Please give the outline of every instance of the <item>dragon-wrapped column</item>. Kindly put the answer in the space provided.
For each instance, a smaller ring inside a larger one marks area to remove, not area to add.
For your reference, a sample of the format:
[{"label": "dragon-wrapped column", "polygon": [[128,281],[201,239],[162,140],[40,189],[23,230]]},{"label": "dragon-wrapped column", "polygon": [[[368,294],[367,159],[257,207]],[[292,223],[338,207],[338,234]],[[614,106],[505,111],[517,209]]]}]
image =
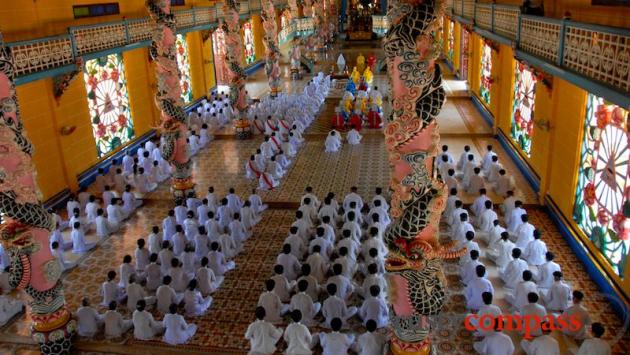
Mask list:
[{"label": "dragon-wrapped column", "polygon": [[150,50],[151,57],[156,61],[157,92],[155,98],[155,103],[161,112],[161,126],[160,132],[163,138],[162,155],[174,168],[171,190],[176,202],[184,200],[190,192],[194,193],[194,184],[192,176],[192,163],[190,159],[187,141],[187,133],[186,114],[184,110],[184,104],[181,98],[180,75],[176,59],[176,21],[170,7],[170,0],[147,0],[146,5],[150,16],[154,23],[152,42]]},{"label": "dragon-wrapped column", "polygon": [[[292,46],[289,52],[290,62],[290,67],[292,78],[296,79],[296,80],[300,79],[301,47],[300,41],[297,36],[292,39]],[[295,23],[299,16],[299,9],[297,0],[289,0],[288,2],[290,9],[292,22]]]},{"label": "dragon-wrapped column", "polygon": [[280,89],[280,70],[279,63],[280,53],[278,41],[278,33],[275,8],[274,9],[273,0],[262,0],[262,4],[263,12],[262,11],[263,27],[265,32],[263,40],[265,47],[265,71],[267,76],[270,89],[270,97],[276,97]]},{"label": "dragon-wrapped column", "polygon": [[438,54],[437,42],[432,33],[443,10],[443,0],[391,0],[388,15],[391,25],[383,42],[391,88],[392,108],[385,131],[385,141],[393,171],[390,182],[392,222],[385,233],[384,239],[389,251],[386,261],[386,276],[389,288],[391,344],[390,351],[395,354],[428,354],[434,351],[429,336],[431,329],[430,317],[440,313],[445,299],[445,281],[441,268],[441,259],[458,257],[467,251],[452,252],[452,244],[444,245],[439,242],[439,224],[441,215],[445,207],[446,193],[445,183],[432,178],[432,167],[439,139],[437,117],[445,101],[440,68],[435,62]]},{"label": "dragon-wrapped column", "polygon": [[61,271],[59,262],[52,256],[49,246],[49,235],[55,226],[54,218],[42,207],[40,193],[36,184],[35,169],[32,160],[33,148],[24,133],[14,84],[15,66],[10,50],[5,44],[0,34],[0,189],[0,211],[3,215],[4,222],[0,228],[0,239],[10,259],[10,285],[27,293],[30,297],[30,317],[32,321],[31,331],[33,339],[38,342],[43,354],[69,354],[76,325],[66,304],[60,279]]},{"label": "dragon-wrapped column", "polygon": [[226,52],[226,58],[228,66],[228,77],[230,93],[230,101],[233,112],[233,122],[236,136],[241,139],[246,139],[252,136],[251,129],[249,124],[249,120],[245,117],[247,106],[245,90],[245,84],[247,76],[241,65],[243,58],[243,45],[240,33],[239,14],[240,2],[236,0],[226,0],[223,7],[224,19],[221,25],[225,34]]}]

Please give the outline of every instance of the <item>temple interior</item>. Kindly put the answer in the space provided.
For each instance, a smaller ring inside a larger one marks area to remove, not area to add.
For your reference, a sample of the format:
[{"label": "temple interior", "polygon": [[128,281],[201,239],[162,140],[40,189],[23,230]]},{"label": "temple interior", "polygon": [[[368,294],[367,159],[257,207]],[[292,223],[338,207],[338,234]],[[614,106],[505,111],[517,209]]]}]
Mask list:
[{"label": "temple interior", "polygon": [[630,2],[623,0],[321,0],[107,0],[11,0],[0,7],[0,354],[531,354],[628,354],[630,350],[630,81]]}]

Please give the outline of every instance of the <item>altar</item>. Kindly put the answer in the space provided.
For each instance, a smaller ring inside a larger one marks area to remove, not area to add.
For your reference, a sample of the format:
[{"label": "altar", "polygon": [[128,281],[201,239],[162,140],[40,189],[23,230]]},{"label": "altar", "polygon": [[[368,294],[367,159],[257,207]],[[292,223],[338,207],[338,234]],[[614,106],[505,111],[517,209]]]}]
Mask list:
[{"label": "altar", "polygon": [[374,38],[372,14],[373,15],[381,12],[380,5],[380,1],[376,0],[350,0],[348,11],[349,17],[349,24],[347,30],[347,40],[370,40]]}]

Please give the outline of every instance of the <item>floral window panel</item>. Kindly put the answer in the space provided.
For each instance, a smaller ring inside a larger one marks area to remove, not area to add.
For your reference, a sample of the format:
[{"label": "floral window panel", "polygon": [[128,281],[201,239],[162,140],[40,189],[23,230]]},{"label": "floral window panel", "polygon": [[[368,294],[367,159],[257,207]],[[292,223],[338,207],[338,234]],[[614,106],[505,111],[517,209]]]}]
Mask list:
[{"label": "floral window panel", "polygon": [[630,192],[629,163],[630,155],[629,112],[594,95],[589,94],[587,99],[586,116],[584,128],[574,210],[574,219],[580,228],[610,264],[616,274],[623,278],[630,242],[630,203],[628,199]]},{"label": "floral window panel", "polygon": [[217,85],[226,85],[228,82],[228,70],[226,58],[225,32],[221,28],[217,28],[212,34],[212,38],[214,61],[216,77]]},{"label": "floral window panel", "polygon": [[176,39],[176,47],[177,53],[176,57],[179,70],[180,78],[180,85],[182,92],[181,97],[185,104],[190,103],[193,99],[191,80],[190,67],[189,54],[187,46],[186,37],[181,34],[177,34]]},{"label": "floral window panel", "polygon": [[290,16],[288,11],[284,11],[281,15],[280,17],[281,29],[279,35],[279,40],[281,43],[285,43],[287,39],[288,32],[289,20]]},{"label": "floral window panel", "polygon": [[453,21],[449,21],[448,42],[447,52],[450,63],[453,63],[454,53],[454,23]]},{"label": "floral window panel", "polygon": [[534,109],[536,85],[537,80],[530,69],[526,67],[523,63],[517,62],[515,66],[515,81],[513,109],[511,128],[511,137],[522,151],[529,157],[531,152],[531,148],[534,122]]},{"label": "floral window panel", "polygon": [[133,139],[134,133],[122,57],[120,54],[111,54],[107,56],[86,61],[85,65],[84,78],[86,85],[89,112],[96,144],[97,154],[99,158],[104,156]]},{"label": "floral window panel", "polygon": [[254,40],[251,20],[243,24],[243,33],[244,37],[245,53],[246,63],[249,64],[253,63],[255,60],[255,53]]},{"label": "floral window panel", "polygon": [[484,43],[482,48],[481,57],[481,68],[480,89],[479,89],[481,98],[485,104],[490,105],[490,92],[493,80],[491,75],[492,73],[492,49],[488,44]]}]

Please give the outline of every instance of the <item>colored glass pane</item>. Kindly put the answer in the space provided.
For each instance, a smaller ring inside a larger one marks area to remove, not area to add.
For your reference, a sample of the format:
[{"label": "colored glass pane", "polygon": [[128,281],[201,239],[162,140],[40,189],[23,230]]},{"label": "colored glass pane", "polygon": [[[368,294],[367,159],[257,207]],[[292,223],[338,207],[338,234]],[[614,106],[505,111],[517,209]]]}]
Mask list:
[{"label": "colored glass pane", "polygon": [[177,63],[179,71],[180,79],[180,85],[182,92],[181,97],[185,104],[192,102],[193,98],[190,69],[189,54],[187,46],[186,37],[181,34],[177,34],[176,39],[176,51]]},{"label": "colored glass pane", "polygon": [[602,98],[589,94],[587,100],[586,112],[574,210],[574,220],[593,245],[608,262],[616,274],[623,278],[630,241],[630,203],[628,199],[630,192],[629,162],[630,152],[629,115],[628,111],[607,102]]},{"label": "colored glass pane", "polygon": [[84,78],[87,93],[89,112],[96,144],[98,158],[102,157],[133,139],[134,133],[122,57],[120,54],[111,54],[107,56],[86,61],[85,65]]},{"label": "colored glass pane", "polygon": [[515,70],[515,78],[514,95],[512,115],[511,132],[511,137],[522,151],[529,157],[531,152],[531,148],[534,123],[535,100],[536,84],[537,80],[530,69],[522,63],[516,61]]},{"label": "colored glass pane", "polygon": [[225,36],[225,32],[221,28],[217,28],[212,34],[212,38],[214,61],[216,77],[217,85],[224,85],[228,83],[228,69],[226,61],[226,53]]},{"label": "colored glass pane", "polygon": [[491,96],[490,91],[492,84],[492,50],[490,46],[484,43],[482,48],[481,55],[481,68],[480,89],[479,89],[482,100],[488,105],[490,105]]},{"label": "colored glass pane", "polygon": [[448,42],[447,52],[450,63],[453,63],[454,53],[454,23],[453,21],[449,21]]},{"label": "colored glass pane", "polygon": [[251,20],[243,24],[243,32],[245,49],[245,53],[246,63],[249,64],[253,63],[255,60],[255,53],[254,40]]}]

